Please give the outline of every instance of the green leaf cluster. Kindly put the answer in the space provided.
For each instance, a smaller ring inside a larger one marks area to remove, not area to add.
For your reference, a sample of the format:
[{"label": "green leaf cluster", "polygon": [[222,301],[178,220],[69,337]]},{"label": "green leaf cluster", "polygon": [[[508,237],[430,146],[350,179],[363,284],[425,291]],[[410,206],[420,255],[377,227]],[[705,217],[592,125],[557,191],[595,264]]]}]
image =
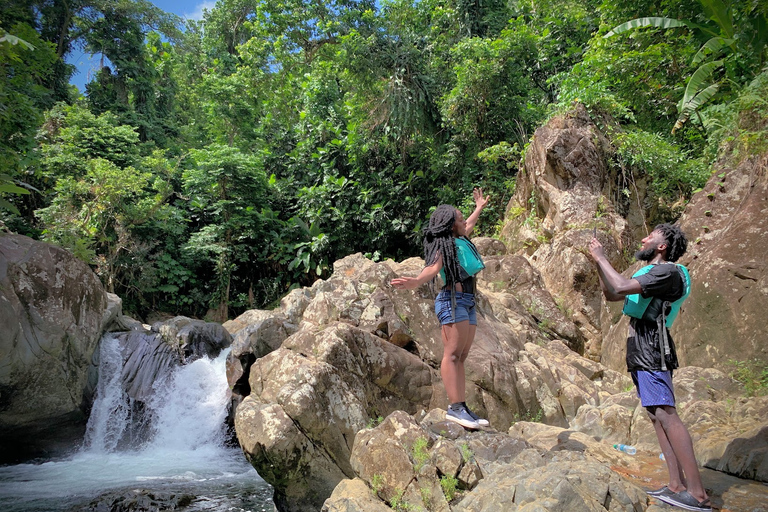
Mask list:
[{"label": "green leaf cluster", "polygon": [[[656,218],[671,220],[709,174],[709,165],[724,144],[745,154],[765,148],[765,8],[759,1],[695,0],[587,0],[524,0],[455,3],[444,0],[337,0],[317,3],[265,0],[221,0],[198,21],[183,22],[146,1],[76,0],[69,2],[9,0],[0,11],[0,218],[8,228],[63,245],[92,265],[110,290],[124,297],[126,309],[140,317],[155,310],[223,320],[249,308],[273,306],[288,290],[328,276],[336,259],[358,251],[377,259],[420,255],[421,229],[438,203],[453,204],[469,213],[472,188],[480,186],[492,197],[476,232],[487,236],[497,230],[515,186],[526,147],[535,129],[549,117],[582,102],[610,137],[618,176],[613,201],[621,206],[634,194],[632,183],[642,179],[650,183]],[[63,59],[81,46],[104,61],[87,85],[84,96],[66,84],[72,71]]]}]

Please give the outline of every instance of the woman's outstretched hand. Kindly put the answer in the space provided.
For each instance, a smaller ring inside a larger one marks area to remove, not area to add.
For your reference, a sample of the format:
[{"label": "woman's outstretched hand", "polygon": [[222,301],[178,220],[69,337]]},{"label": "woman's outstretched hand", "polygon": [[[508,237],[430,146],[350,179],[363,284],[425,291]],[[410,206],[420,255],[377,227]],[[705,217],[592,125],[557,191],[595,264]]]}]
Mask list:
[{"label": "woman's outstretched hand", "polygon": [[417,279],[412,277],[399,277],[401,278],[396,278],[390,281],[390,284],[394,287],[398,289],[413,289],[418,287],[419,283]]},{"label": "woman's outstretched hand", "polygon": [[489,195],[484,197],[482,188],[475,188],[473,191],[473,198],[475,202],[477,208],[481,209],[486,207],[490,199]]}]

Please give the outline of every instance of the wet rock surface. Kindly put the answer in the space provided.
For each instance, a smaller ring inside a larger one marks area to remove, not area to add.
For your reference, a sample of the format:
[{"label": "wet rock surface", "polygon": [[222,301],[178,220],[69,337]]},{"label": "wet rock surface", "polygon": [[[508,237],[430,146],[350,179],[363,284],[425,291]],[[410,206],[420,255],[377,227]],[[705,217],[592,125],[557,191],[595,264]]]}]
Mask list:
[{"label": "wet rock surface", "polygon": [[95,499],[85,506],[79,506],[73,509],[72,512],[80,511],[89,512],[144,512],[166,510],[185,510],[194,501],[195,496],[188,494],[171,493],[139,489],[123,492],[108,493]]}]

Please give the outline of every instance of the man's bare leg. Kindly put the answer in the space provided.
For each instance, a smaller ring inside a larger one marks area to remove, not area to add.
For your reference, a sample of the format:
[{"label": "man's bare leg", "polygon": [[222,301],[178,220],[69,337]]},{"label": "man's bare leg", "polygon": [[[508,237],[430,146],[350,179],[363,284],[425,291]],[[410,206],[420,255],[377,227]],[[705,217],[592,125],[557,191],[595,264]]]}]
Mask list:
[{"label": "man's bare leg", "polygon": [[699,501],[708,500],[708,495],[704,489],[695,455],[691,438],[685,426],[680,419],[676,411],[675,407],[665,405],[655,407],[654,415],[661,426],[677,463],[684,474],[687,491]]},{"label": "man's bare leg", "polygon": [[661,424],[661,423],[651,411],[656,409],[654,407],[646,409],[655,430],[661,450],[664,455],[669,475],[669,482],[667,486],[670,490],[676,493],[687,489],[686,480],[673,449]]}]

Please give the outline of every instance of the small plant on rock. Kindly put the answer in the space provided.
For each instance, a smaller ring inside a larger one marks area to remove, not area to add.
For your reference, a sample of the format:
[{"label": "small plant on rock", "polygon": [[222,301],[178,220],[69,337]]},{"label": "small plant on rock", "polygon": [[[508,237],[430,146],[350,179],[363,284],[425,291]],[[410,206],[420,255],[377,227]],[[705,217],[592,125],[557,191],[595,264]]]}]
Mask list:
[{"label": "small plant on rock", "polygon": [[440,480],[441,487],[447,501],[450,502],[454,499],[457,491],[458,481],[455,477],[447,475],[443,475]]},{"label": "small plant on rock", "polygon": [[398,489],[393,497],[390,499],[389,504],[392,509],[398,511],[407,511],[411,509],[411,507],[408,503],[403,500],[404,490]]},{"label": "small plant on rock", "polygon": [[420,490],[421,497],[423,505],[424,505],[428,510],[430,506],[431,494],[431,489],[427,487],[421,487]]},{"label": "small plant on rock", "polygon": [[373,491],[376,496],[382,490],[383,484],[383,479],[382,475],[378,474],[374,474],[372,478],[370,483]]},{"label": "small plant on rock", "polygon": [[729,360],[728,364],[733,368],[730,372],[730,376],[739,382],[744,386],[746,397],[761,396],[768,394],[768,363],[762,362],[757,359],[750,361]]},{"label": "small plant on rock", "polygon": [[473,454],[471,450],[468,445],[469,444],[463,443],[459,444],[459,446],[462,457],[462,458],[465,463],[470,461],[472,458]]},{"label": "small plant on rock", "polygon": [[367,425],[366,423],[366,428],[369,428],[368,429],[377,427],[383,421],[383,417],[379,416],[376,418],[369,418]]},{"label": "small plant on rock", "polygon": [[428,461],[430,457],[427,450],[428,442],[426,438],[422,436],[417,439],[414,443],[412,450],[412,454],[414,462],[414,468],[417,473]]}]

